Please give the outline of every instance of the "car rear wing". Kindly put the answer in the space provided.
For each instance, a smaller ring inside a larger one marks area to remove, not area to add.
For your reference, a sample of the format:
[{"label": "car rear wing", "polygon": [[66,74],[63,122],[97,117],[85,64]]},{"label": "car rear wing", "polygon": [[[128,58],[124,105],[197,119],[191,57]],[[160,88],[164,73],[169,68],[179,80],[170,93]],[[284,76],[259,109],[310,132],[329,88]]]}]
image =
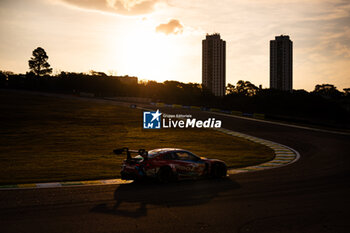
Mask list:
[{"label": "car rear wing", "polygon": [[127,160],[131,160],[132,159],[131,154],[132,153],[137,153],[145,159],[149,158],[148,157],[148,153],[145,149],[133,150],[129,150],[129,148],[126,147],[122,148],[113,150],[114,153],[118,155],[123,154],[123,152],[126,152],[127,156]]}]

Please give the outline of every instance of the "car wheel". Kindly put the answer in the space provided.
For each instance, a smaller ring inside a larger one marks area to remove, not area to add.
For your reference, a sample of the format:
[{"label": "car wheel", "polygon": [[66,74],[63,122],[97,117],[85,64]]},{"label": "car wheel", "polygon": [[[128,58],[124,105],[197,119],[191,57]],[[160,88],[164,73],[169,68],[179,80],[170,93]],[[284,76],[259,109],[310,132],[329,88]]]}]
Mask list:
[{"label": "car wheel", "polygon": [[170,168],[168,167],[164,167],[160,168],[157,174],[157,179],[159,183],[169,183],[173,178],[173,174]]},{"label": "car wheel", "polygon": [[211,176],[214,178],[218,178],[225,177],[227,174],[227,168],[225,164],[219,163],[215,163],[217,164],[213,164],[212,170],[211,172]]}]

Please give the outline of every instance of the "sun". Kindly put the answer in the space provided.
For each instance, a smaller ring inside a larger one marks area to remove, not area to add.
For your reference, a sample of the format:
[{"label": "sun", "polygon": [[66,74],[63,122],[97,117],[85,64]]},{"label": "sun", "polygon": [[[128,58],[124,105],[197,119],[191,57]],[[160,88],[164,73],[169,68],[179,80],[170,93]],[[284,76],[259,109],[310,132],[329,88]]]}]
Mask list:
[{"label": "sun", "polygon": [[174,79],[174,75],[179,63],[179,57],[181,54],[182,46],[177,37],[177,35],[166,35],[156,32],[154,28],[147,24],[141,24],[139,27],[129,30],[124,36],[122,51],[122,60],[123,69],[127,71],[130,74],[139,77],[139,79],[146,79],[150,80],[163,81],[171,79]]}]

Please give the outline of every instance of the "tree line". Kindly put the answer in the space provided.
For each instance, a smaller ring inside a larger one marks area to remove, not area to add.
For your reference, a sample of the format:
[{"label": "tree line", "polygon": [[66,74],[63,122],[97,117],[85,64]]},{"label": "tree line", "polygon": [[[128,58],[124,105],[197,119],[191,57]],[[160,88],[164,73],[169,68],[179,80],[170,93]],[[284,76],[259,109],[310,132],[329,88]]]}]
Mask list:
[{"label": "tree line", "polygon": [[218,108],[226,110],[230,110],[239,111],[247,113],[260,113],[264,114],[269,118],[291,121],[319,124],[349,128],[350,110],[350,88],[346,88],[341,92],[333,84],[324,84],[316,85],[314,90],[310,92],[303,90],[295,90],[292,92],[288,92],[258,87],[248,81],[240,80],[234,85],[229,83],[226,89],[226,95],[223,97],[217,97],[197,83],[184,83],[176,81],[172,81],[158,82],[154,81],[124,82],[129,78],[108,75],[103,72],[91,71],[87,73],[63,72],[53,75],[45,50],[39,47],[33,51],[33,55],[28,62],[30,71],[25,74],[15,74],[11,72],[0,71],[0,88],[22,89],[52,92],[69,93],[78,94],[82,92],[86,92],[93,93],[97,96],[104,97],[118,96],[123,97],[139,97],[148,98],[155,102],[163,102],[171,104],[193,105],[208,108]]}]

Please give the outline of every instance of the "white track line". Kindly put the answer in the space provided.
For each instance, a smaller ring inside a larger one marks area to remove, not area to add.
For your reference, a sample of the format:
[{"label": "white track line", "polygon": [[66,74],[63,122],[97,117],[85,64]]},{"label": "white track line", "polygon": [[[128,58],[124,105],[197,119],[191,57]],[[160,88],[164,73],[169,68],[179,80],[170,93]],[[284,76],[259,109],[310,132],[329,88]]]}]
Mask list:
[{"label": "white track line", "polygon": [[270,147],[275,153],[275,157],[273,160],[257,165],[234,169],[229,169],[227,174],[235,174],[249,172],[254,172],[269,169],[281,167],[289,165],[296,162],[300,159],[300,154],[295,150],[287,146],[274,142],[245,134],[237,132],[222,128],[218,129],[214,129],[223,133],[234,136],[246,139],[251,141],[257,143]]}]

